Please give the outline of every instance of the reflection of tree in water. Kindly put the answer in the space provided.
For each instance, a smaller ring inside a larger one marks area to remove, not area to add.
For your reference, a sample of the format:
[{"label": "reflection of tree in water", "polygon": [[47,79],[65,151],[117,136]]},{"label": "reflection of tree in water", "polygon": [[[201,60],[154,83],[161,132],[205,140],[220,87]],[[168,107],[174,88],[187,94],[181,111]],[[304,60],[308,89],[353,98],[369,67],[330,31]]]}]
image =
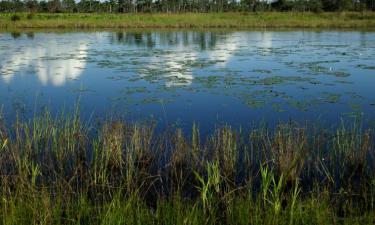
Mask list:
[{"label": "reflection of tree in water", "polygon": [[21,37],[21,33],[19,32],[11,32],[11,35],[13,39],[17,39]]},{"label": "reflection of tree in water", "polygon": [[[11,32],[10,35],[11,35],[13,39],[17,39],[21,37],[22,35],[22,33],[20,32]],[[32,40],[33,38],[34,40],[34,32],[27,32],[25,33],[27,38]]]},{"label": "reflection of tree in water", "polygon": [[34,40],[34,33],[32,32],[27,32],[26,34],[27,38],[32,40],[33,38]]},{"label": "reflection of tree in water", "polygon": [[111,34],[109,40],[111,44],[123,44],[133,46],[142,47],[153,48],[157,45],[166,46],[186,46],[195,45],[199,46],[200,50],[211,50],[215,48],[219,42],[226,41],[227,37],[224,33],[212,32],[191,32],[188,31],[184,32],[157,32],[159,33],[151,32],[117,32]]},{"label": "reflection of tree in water", "polygon": [[115,43],[118,44],[132,45],[134,46],[152,48],[155,46],[155,41],[152,37],[152,33],[150,32],[143,33],[139,32],[117,32],[112,34],[110,37],[110,43],[113,44]]}]

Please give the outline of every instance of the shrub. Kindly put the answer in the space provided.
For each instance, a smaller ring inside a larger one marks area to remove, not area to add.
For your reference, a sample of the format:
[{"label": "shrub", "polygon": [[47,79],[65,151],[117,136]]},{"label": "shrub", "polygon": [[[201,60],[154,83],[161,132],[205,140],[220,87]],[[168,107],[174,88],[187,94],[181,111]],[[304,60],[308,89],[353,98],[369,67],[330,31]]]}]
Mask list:
[{"label": "shrub", "polygon": [[34,18],[34,14],[33,13],[29,13],[26,18],[29,20],[32,20]]},{"label": "shrub", "polygon": [[10,19],[12,20],[10,21],[19,21],[21,19],[19,15],[12,15]]}]

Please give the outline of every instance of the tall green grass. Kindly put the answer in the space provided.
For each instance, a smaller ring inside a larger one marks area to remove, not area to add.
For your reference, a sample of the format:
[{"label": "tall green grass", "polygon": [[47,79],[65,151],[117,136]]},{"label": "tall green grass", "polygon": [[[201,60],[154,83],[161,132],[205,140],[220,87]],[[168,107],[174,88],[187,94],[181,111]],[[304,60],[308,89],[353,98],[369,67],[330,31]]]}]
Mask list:
[{"label": "tall green grass", "polygon": [[[0,15],[0,29],[18,29],[31,28],[36,29],[40,28],[61,29],[61,28],[74,29],[90,28],[94,29],[113,28],[111,29],[132,28],[221,28],[281,28],[375,28],[375,13],[371,12],[361,12],[319,13],[319,14],[307,12],[303,13],[299,12],[283,12],[243,13],[199,13],[165,14],[160,13],[152,14],[94,14],[50,14],[46,13],[36,14],[31,16],[27,13],[11,14],[4,13]],[[16,16],[17,20],[13,20]]]},{"label": "tall green grass", "polygon": [[251,129],[247,132],[226,126],[218,128],[208,137],[200,137],[198,125],[192,125],[192,132],[186,136],[181,129],[169,129],[163,132],[154,132],[154,126],[140,123],[131,124],[121,121],[105,121],[98,126],[80,122],[78,111],[72,115],[53,117],[47,112],[28,121],[17,120],[10,126],[0,123],[0,224],[174,224],[371,224],[375,223],[375,161],[374,136],[372,131],[361,129],[357,124],[342,126],[335,130],[304,126],[293,123],[280,124],[272,130],[261,127]]}]

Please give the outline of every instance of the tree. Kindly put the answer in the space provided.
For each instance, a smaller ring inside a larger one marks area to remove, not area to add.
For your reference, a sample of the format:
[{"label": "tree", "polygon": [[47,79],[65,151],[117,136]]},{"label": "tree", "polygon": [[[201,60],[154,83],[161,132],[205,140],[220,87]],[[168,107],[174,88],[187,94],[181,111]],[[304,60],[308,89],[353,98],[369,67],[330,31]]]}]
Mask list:
[{"label": "tree", "polygon": [[25,5],[26,3],[26,7],[30,13],[33,12],[37,11],[38,2],[35,0],[26,0]]},{"label": "tree", "polygon": [[58,13],[62,12],[61,8],[61,4],[60,0],[52,0],[47,3],[48,7],[48,11],[51,12]]},{"label": "tree", "polygon": [[353,1],[351,0],[338,0],[337,3],[337,8],[341,11],[348,11],[353,10]]},{"label": "tree", "polygon": [[74,12],[76,7],[76,4],[74,0],[62,0],[61,5],[63,11],[66,12]]}]

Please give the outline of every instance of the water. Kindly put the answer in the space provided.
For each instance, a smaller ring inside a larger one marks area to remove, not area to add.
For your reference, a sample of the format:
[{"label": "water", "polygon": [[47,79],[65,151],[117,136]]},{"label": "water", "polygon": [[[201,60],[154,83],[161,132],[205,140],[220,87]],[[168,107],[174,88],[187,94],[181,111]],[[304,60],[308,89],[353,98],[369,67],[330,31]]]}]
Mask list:
[{"label": "water", "polygon": [[110,117],[121,118],[132,121],[151,120],[157,121],[160,127],[176,125],[189,130],[193,122],[197,122],[202,130],[207,131],[220,124],[230,124],[235,127],[248,125],[254,122],[264,121],[271,124],[291,119],[299,121],[318,121],[328,124],[337,124],[342,119],[361,117],[365,126],[374,125],[375,113],[375,32],[323,31],[286,31],[282,32],[266,31],[211,32],[189,31],[135,31],[137,32],[35,33],[0,33],[0,98],[4,116],[14,120],[17,111],[19,116],[27,118],[46,107],[56,113],[63,109],[71,110],[79,99],[83,119],[90,119]]}]

